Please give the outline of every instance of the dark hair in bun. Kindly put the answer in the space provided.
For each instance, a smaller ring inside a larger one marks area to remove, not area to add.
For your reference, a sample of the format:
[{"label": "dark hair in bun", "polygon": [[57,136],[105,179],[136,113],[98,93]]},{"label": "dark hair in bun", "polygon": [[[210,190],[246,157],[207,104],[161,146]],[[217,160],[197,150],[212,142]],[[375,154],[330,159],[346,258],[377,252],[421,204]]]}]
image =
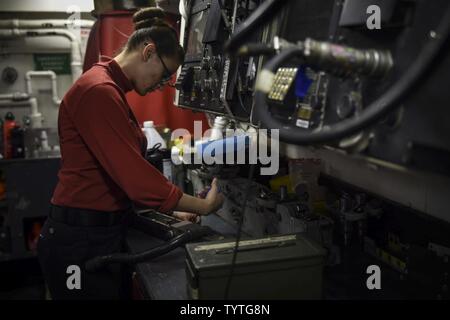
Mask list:
[{"label": "dark hair in bun", "polygon": [[160,55],[176,59],[181,64],[184,59],[184,51],[179,42],[177,33],[170,24],[165,21],[165,14],[160,8],[152,7],[140,9],[133,16],[133,21],[135,26],[135,30],[128,40],[126,47],[126,51],[131,51],[137,48],[144,42],[151,41],[155,44],[157,50]]},{"label": "dark hair in bun", "polygon": [[155,7],[148,7],[150,8],[145,8],[138,11],[133,15],[133,21],[135,25],[135,31],[144,28],[149,28],[154,26],[167,27],[172,28],[165,20],[165,16],[164,12],[160,9]]}]

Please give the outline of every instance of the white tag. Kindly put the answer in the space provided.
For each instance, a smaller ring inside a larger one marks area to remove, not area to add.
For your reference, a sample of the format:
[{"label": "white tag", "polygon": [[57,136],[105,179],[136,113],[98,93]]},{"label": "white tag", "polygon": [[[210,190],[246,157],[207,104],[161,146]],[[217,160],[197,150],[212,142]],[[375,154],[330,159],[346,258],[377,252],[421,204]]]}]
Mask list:
[{"label": "white tag", "polygon": [[301,119],[297,119],[296,124],[296,126],[304,128],[309,128],[309,121],[306,121]]}]

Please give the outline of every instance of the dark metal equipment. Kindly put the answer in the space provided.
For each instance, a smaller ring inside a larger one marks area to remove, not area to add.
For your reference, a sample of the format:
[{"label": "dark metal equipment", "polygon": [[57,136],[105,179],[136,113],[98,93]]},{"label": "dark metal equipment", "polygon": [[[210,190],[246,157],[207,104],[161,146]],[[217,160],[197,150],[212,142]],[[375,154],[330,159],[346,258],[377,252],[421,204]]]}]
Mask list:
[{"label": "dark metal equipment", "polygon": [[51,196],[57,181],[57,174],[60,164],[60,158],[48,158],[50,159],[8,160],[3,160],[0,164],[0,169],[3,174],[3,180],[5,191],[5,195],[4,199],[0,201],[0,261],[14,260],[34,257],[36,254],[36,244],[39,236],[40,230],[48,214]]},{"label": "dark metal equipment", "polygon": [[228,40],[234,29],[253,11],[260,1],[243,1],[195,0],[189,2],[186,33],[183,42],[186,49],[186,57],[176,84],[179,95],[178,106],[199,111],[205,111],[215,114],[225,114],[230,117],[245,120],[250,118],[251,100],[255,76],[257,59],[251,58],[238,59],[225,55],[223,48],[224,43]]}]

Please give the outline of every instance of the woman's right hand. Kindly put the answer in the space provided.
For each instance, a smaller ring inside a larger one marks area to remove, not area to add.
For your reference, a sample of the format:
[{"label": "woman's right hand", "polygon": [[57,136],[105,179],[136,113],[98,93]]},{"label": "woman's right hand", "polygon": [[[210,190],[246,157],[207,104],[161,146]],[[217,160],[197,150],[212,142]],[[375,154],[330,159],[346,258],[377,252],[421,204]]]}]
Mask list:
[{"label": "woman's right hand", "polygon": [[207,204],[206,215],[210,214],[218,210],[222,205],[224,201],[224,196],[220,193],[216,178],[214,178],[211,184],[211,187],[207,194],[205,198],[205,200]]},{"label": "woman's right hand", "polygon": [[217,184],[217,180],[215,178],[212,182],[211,187],[205,198],[194,197],[187,194],[183,194],[174,210],[194,213],[200,215],[208,215],[218,210],[222,205],[224,200],[224,196],[220,192]]}]

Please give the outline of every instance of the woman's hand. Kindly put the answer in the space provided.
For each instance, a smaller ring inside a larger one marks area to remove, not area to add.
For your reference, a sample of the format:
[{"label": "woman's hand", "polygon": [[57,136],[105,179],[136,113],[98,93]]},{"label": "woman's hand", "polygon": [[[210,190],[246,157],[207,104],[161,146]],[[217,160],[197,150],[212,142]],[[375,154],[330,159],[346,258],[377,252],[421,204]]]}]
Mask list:
[{"label": "woman's hand", "polygon": [[183,221],[189,221],[193,223],[198,223],[200,220],[200,216],[196,214],[188,212],[174,211],[172,215],[174,217]]},{"label": "woman's hand", "polygon": [[219,191],[216,178],[214,178],[212,182],[211,187],[206,196],[205,199],[207,203],[207,213],[205,214],[209,214],[219,209],[222,205],[224,201],[224,197],[223,196]]},{"label": "woman's hand", "polygon": [[208,193],[204,199],[199,198],[191,196],[187,194],[183,194],[177,205],[176,210],[181,211],[187,212],[191,212],[195,213],[199,215],[207,215],[217,210],[222,206],[224,199],[223,195],[219,191],[217,184],[217,180],[215,178],[212,182],[211,187]]}]

